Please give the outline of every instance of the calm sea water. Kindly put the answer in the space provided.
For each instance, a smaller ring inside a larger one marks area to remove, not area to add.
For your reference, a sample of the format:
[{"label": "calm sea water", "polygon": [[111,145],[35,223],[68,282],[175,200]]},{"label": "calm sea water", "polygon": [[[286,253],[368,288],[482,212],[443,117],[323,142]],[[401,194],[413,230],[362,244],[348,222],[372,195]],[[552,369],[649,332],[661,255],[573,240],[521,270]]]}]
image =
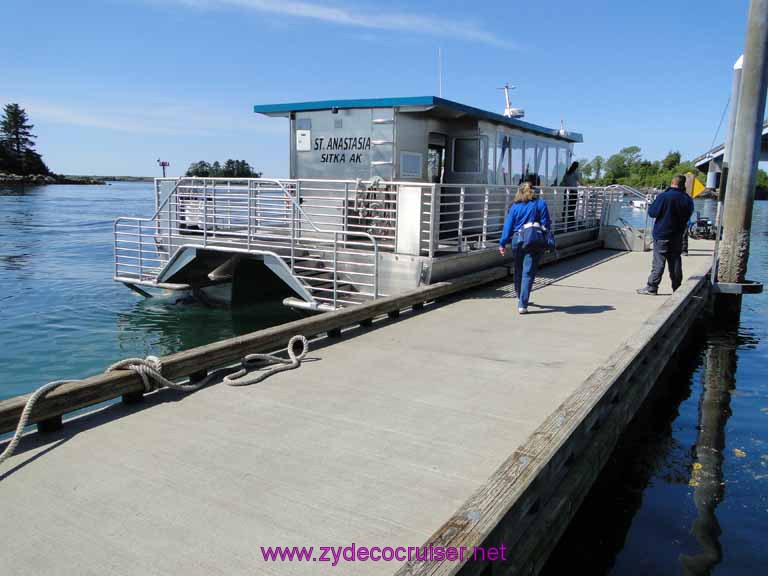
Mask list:
[{"label": "calm sea water", "polygon": [[119,215],[151,216],[154,210],[154,193],[152,183],[115,183],[109,186],[44,186],[21,189],[0,188],[0,399],[27,392],[50,380],[83,377],[99,372],[118,359],[131,356],[160,355],[196,346],[297,318],[278,301],[233,310],[213,309],[169,299],[144,299],[112,279],[112,221]]},{"label": "calm sea water", "polygon": [[[768,549],[764,544],[768,528],[768,326],[768,295],[746,296],[740,325],[732,329],[713,330],[693,343],[665,378],[618,448],[545,570],[548,575],[571,573],[577,566],[582,574],[727,574],[762,573],[768,565]],[[297,318],[276,301],[232,310],[214,309],[170,298],[144,300],[112,280],[112,220],[119,215],[151,215],[154,205],[151,183],[115,183],[110,186],[49,186],[0,190],[0,399],[25,393],[50,380],[90,376],[122,357],[169,353]],[[756,203],[749,276],[768,283],[768,203]],[[624,217],[642,225],[642,212],[626,209]],[[698,203],[703,214],[713,215],[714,202]]]}]

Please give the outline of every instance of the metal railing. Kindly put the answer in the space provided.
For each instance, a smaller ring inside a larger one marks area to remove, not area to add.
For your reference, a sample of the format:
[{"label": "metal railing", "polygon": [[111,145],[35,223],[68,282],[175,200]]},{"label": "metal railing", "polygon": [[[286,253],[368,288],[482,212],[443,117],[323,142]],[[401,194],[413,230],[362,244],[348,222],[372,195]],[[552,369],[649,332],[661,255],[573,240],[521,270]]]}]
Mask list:
[{"label": "metal railing", "polygon": [[205,247],[233,252],[258,253],[268,252],[279,256],[318,302],[324,302],[334,307],[378,298],[378,240],[364,231],[344,229],[330,221],[327,226],[319,225],[299,201],[300,188],[297,182],[265,179],[232,179],[180,178],[164,198],[160,188],[165,181],[157,181],[156,190],[158,209],[152,218],[118,218],[114,223],[115,243],[115,279],[127,283],[159,285],[156,276],[181,247]]},{"label": "metal railing", "polygon": [[[268,253],[278,255],[316,301],[336,307],[381,297],[379,289],[379,252],[396,252],[403,235],[409,252],[430,258],[495,248],[501,236],[505,217],[517,190],[516,186],[346,180],[200,178],[157,179],[156,184],[156,212],[152,218],[118,218],[115,223],[115,279],[127,283],[158,285],[157,276],[181,247],[193,246],[237,253]],[[547,203],[556,235],[597,229],[606,224],[606,204],[620,202],[622,192],[605,188],[538,187],[537,191]]]},{"label": "metal railing", "polygon": [[[444,184],[431,186],[425,195],[422,223],[421,254],[432,257],[447,252],[467,252],[496,246],[501,238],[505,218],[517,191],[517,186]],[[541,187],[534,190],[546,201],[552,224],[555,235],[588,230],[598,230],[603,223],[606,203],[617,201],[618,195],[603,188],[589,188]]]}]

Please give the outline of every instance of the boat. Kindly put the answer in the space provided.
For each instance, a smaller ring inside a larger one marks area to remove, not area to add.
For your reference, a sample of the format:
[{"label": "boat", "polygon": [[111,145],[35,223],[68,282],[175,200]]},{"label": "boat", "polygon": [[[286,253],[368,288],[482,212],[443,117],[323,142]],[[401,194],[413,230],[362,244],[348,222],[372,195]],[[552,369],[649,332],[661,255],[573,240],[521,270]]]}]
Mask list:
[{"label": "boat", "polygon": [[155,182],[156,211],[151,218],[120,217],[114,222],[114,279],[147,297],[159,291],[186,291],[212,303],[232,303],[242,299],[282,299],[289,306],[317,311],[331,310],[399,293],[507,262],[497,250],[507,210],[521,181],[531,182],[549,205],[559,249],[596,240],[610,204],[620,205],[621,195],[604,188],[564,188],[558,186],[573,156],[573,146],[583,141],[581,134],[537,125],[521,120],[522,112],[500,114],[433,96],[268,104],[254,106],[255,113],[288,120],[290,178],[158,178]]},{"label": "boat", "polygon": [[644,210],[648,207],[648,202],[645,200],[632,199],[629,203],[632,208],[642,209]]}]

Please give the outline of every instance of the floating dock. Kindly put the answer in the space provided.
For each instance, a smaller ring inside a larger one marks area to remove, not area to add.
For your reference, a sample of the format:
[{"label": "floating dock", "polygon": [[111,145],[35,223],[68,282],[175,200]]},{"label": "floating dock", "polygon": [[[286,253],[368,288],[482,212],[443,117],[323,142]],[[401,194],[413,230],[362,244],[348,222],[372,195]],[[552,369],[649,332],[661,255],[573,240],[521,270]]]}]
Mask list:
[{"label": "floating dock", "polygon": [[[275,375],[258,385],[239,388],[211,386],[186,396],[166,389],[144,396],[144,403],[113,405],[66,422],[58,432],[28,435],[0,471],[0,493],[3,504],[1,574],[62,574],[229,574],[537,574],[610,454],[618,438],[708,299],[712,242],[691,241],[691,256],[683,261],[687,280],[674,295],[665,281],[657,298],[636,295],[649,270],[650,253],[594,250],[542,268],[528,316],[518,316],[509,269],[496,268],[393,297],[313,317],[165,358],[169,377],[188,375],[216,357],[221,364],[249,351],[275,350],[294,334],[318,336],[301,368]],[[264,561],[260,547],[314,547],[347,546],[361,547],[506,547],[506,561],[341,561],[335,566],[316,561]],[[123,370],[56,390],[41,405],[35,420],[54,421],[72,397],[71,409],[100,399],[109,385],[112,395],[141,393],[138,376]],[[0,402],[0,430],[9,431],[24,399]]]}]

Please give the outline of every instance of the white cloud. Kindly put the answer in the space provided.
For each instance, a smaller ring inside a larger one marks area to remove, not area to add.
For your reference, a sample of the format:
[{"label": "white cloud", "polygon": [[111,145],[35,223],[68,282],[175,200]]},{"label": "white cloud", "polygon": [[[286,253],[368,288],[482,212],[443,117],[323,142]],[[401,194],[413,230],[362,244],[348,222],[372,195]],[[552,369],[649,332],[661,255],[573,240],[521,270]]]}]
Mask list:
[{"label": "white cloud", "polygon": [[323,5],[309,2],[286,0],[153,0],[162,3],[174,3],[204,9],[239,8],[265,13],[308,19],[359,28],[385,30],[447,37],[466,40],[508,49],[515,48],[514,44],[466,20],[453,20],[431,15],[406,12],[388,12],[382,5],[381,12],[373,12],[341,5]]},{"label": "white cloud", "polygon": [[[258,120],[247,105],[230,115],[212,111],[204,105],[180,105],[171,100],[157,100],[147,101],[137,104],[112,107],[105,107],[98,105],[55,103],[34,99],[15,97],[3,101],[21,101],[33,122],[47,122],[111,130],[125,133],[174,136],[175,135],[199,135],[227,131],[252,131],[258,123],[259,132],[269,132],[286,129],[280,123],[266,124]],[[243,118],[253,118],[254,122],[244,122]]]}]

